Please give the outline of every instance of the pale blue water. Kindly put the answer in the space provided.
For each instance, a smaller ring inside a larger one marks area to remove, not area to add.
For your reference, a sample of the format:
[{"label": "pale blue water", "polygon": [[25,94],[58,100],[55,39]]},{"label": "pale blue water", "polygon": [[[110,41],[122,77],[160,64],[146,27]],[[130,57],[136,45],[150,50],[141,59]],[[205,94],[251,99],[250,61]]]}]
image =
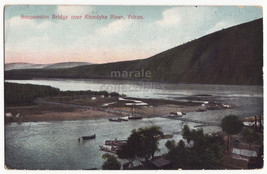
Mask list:
[{"label": "pale blue water", "polygon": [[[125,139],[129,136],[132,129],[152,125],[156,125],[161,126],[164,133],[175,133],[173,139],[177,141],[182,138],[180,132],[184,123],[178,120],[171,120],[163,118],[147,118],[140,120],[134,120],[127,122],[110,122],[106,119],[75,121],[43,122],[33,123],[33,122],[17,124],[18,123],[7,124],[5,127],[5,153],[6,167],[14,169],[78,169],[101,168],[103,161],[101,157],[104,152],[99,151],[98,145],[103,145],[106,139]],[[116,92],[123,93],[131,97],[154,98],[159,98],[177,100],[184,100],[180,97],[201,94],[213,95],[218,100],[227,104],[233,104],[237,107],[231,109],[201,112],[197,112],[187,113],[186,117],[197,120],[219,122],[225,115],[234,114],[240,116],[263,115],[263,87],[257,86],[238,86],[216,85],[196,85],[153,83],[122,81],[88,80],[68,80],[57,79],[53,80],[7,80],[10,82],[49,85],[64,90],[93,90],[95,91],[106,90],[110,92]],[[78,138],[81,136],[95,134],[97,139],[88,141],[84,143],[78,143]],[[208,133],[221,130],[219,127],[204,127],[204,131]],[[160,143],[161,152],[159,154],[166,153],[167,149],[163,146],[167,140],[161,140]],[[196,123],[187,123],[192,129]]]}]

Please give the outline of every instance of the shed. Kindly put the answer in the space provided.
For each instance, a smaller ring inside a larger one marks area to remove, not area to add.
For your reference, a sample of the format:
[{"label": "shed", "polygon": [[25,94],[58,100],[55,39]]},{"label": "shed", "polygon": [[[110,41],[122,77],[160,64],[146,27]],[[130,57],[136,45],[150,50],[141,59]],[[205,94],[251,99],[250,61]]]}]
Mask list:
[{"label": "shed", "polygon": [[155,158],[150,161],[153,166],[157,169],[167,169],[171,164],[171,162],[163,157],[158,157],[156,158]]},{"label": "shed", "polygon": [[248,161],[249,159],[249,158],[253,157],[257,157],[257,152],[252,150],[243,149],[233,148],[232,153],[232,158],[237,159]]},{"label": "shed", "polygon": [[123,165],[123,168],[126,169],[126,170],[139,168],[143,165],[142,162],[141,162],[137,160],[132,160],[134,161],[131,161]]},{"label": "shed", "polygon": [[22,118],[23,116],[19,113],[14,117],[17,118]]},{"label": "shed", "polygon": [[12,117],[13,116],[12,113],[6,113],[5,116],[8,117]]},{"label": "shed", "polygon": [[183,116],[183,113],[179,111],[177,113],[178,116]]}]

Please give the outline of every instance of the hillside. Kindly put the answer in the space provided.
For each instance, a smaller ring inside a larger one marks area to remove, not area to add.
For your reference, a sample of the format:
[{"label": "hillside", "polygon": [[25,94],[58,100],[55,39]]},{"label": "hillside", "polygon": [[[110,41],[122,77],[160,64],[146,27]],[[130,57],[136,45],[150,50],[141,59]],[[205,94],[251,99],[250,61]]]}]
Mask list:
[{"label": "hillside", "polygon": [[90,63],[86,62],[64,62],[60,63],[57,63],[49,65],[43,68],[48,69],[53,69],[66,68],[70,68],[78,66],[86,65],[90,65]]},{"label": "hillside", "polygon": [[65,69],[15,70],[5,72],[5,79],[48,78],[99,78],[106,79],[111,78],[111,71],[141,71],[142,68],[146,71],[151,71],[152,77],[147,80],[166,82],[181,83],[218,84],[263,85],[262,69],[263,65],[263,26],[262,19],[261,19],[246,23],[216,32],[163,52],[146,59],[130,61],[110,63],[106,64],[88,65]]},{"label": "hillside", "polygon": [[68,68],[72,68],[78,66],[86,65],[90,65],[92,63],[84,62],[65,62],[50,64],[39,64],[27,63],[21,62],[23,63],[9,63],[5,64],[5,71],[13,70],[24,69],[55,69]]},{"label": "hillside", "polygon": [[5,64],[5,71],[17,69],[38,69],[43,68],[49,65],[47,64],[39,64],[25,63],[21,62],[23,63],[9,63]]}]

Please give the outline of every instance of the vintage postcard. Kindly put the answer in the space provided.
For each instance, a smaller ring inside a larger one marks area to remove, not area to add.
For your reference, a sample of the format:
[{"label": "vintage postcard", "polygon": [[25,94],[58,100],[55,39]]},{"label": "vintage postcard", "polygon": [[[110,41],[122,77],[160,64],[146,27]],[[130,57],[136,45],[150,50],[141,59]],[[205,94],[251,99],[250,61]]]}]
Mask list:
[{"label": "vintage postcard", "polygon": [[5,165],[6,169],[29,170],[172,170],[211,169],[215,170],[230,169],[263,169],[263,163],[263,29],[263,8],[256,6],[156,6],[61,5],[6,5],[4,9],[4,67]]}]

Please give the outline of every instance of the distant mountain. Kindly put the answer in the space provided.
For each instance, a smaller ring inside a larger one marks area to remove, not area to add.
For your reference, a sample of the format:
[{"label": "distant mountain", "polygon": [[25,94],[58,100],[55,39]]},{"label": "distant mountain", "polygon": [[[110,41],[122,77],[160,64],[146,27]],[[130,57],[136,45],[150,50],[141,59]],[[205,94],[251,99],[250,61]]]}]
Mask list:
[{"label": "distant mountain", "polygon": [[20,69],[52,69],[70,68],[72,68],[78,66],[86,65],[90,65],[90,63],[86,62],[60,62],[62,63],[48,64],[41,64],[23,63],[9,63],[5,64],[5,71]]},{"label": "distant mountain", "polygon": [[[146,59],[93,65],[88,65],[65,69],[50,69],[14,70],[5,72],[5,79],[12,79],[39,78],[84,78],[107,79],[112,79],[111,72],[136,71],[141,71],[143,70],[151,72],[151,78],[147,79],[153,81],[180,83],[211,84],[220,84],[259,85],[263,85],[263,74],[262,70],[263,64],[263,23],[262,18],[254,21],[232,27],[213,33],[163,52]],[[121,77],[117,79],[130,79],[125,77]],[[143,78],[136,78],[140,80]]]},{"label": "distant mountain", "polygon": [[5,65],[5,71],[17,69],[37,69],[44,68],[44,67],[49,65],[45,64],[40,64],[24,63],[8,63],[6,64]]},{"label": "distant mountain", "polygon": [[48,69],[54,69],[69,68],[75,67],[78,66],[89,65],[92,63],[84,62],[64,62],[60,63],[57,63],[49,65],[43,68]]}]

